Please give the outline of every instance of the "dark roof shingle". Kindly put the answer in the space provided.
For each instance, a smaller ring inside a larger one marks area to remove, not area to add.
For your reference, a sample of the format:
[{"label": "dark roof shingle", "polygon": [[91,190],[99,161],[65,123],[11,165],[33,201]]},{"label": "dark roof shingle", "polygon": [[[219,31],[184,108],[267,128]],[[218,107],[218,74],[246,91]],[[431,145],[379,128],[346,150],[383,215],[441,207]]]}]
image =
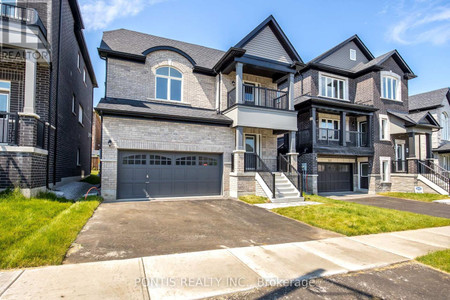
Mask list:
[{"label": "dark roof shingle", "polygon": [[152,117],[182,121],[191,121],[203,123],[226,124],[231,124],[232,120],[222,114],[218,114],[215,110],[209,109],[195,108],[188,105],[167,104],[149,101],[133,100],[129,99],[113,98],[108,98],[102,98],[96,108],[97,111],[105,113],[135,116]]},{"label": "dark roof shingle", "polygon": [[103,38],[99,50],[113,51],[118,52],[141,56],[147,50],[154,47],[167,46],[176,48],[188,54],[195,62],[197,66],[212,69],[217,62],[225,53],[224,51],[184,42],[165,38],[148,34],[138,32],[124,29],[120,29],[116,30],[103,32]]},{"label": "dark roof shingle", "polygon": [[409,111],[416,110],[421,110],[436,107],[443,104],[441,103],[445,100],[446,96],[449,97],[448,101],[450,101],[450,97],[448,96],[450,92],[450,88],[444,88],[436,90],[409,96]]}]

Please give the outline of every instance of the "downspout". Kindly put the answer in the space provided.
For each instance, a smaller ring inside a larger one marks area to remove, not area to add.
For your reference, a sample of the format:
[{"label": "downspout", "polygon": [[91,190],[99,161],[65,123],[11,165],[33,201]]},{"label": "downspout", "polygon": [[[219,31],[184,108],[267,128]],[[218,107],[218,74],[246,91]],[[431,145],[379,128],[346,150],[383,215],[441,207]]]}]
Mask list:
[{"label": "downspout", "polygon": [[57,160],[56,158],[57,154],[57,150],[58,116],[58,109],[59,91],[60,65],[61,43],[61,35],[62,29],[61,31],[62,21],[62,4],[63,6],[62,0],[59,1],[60,4],[59,11],[58,37],[58,49],[57,68],[56,91],[55,114],[55,133],[54,152],[53,179],[53,184],[55,187],[56,183],[56,164]]},{"label": "downspout", "polygon": [[[50,172],[49,168],[50,164],[50,152],[49,154],[50,146],[50,139],[51,135],[52,117],[51,111],[52,103],[52,98],[51,94],[53,83],[53,79],[52,81],[50,77],[49,91],[49,99],[48,116],[48,120],[47,120],[49,125],[48,127],[47,148],[48,154],[47,152],[46,167],[46,189],[50,190],[49,186],[50,178]],[[51,62],[50,65],[50,76],[51,78],[53,69],[53,65]]]}]

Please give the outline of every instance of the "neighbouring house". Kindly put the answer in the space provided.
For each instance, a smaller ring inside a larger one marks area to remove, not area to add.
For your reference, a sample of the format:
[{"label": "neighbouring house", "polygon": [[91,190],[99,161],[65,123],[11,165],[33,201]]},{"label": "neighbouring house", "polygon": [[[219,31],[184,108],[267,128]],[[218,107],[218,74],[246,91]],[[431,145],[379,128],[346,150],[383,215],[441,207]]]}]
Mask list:
[{"label": "neighbouring house", "polygon": [[[293,107],[294,75],[303,65],[302,60],[274,18],[270,16],[239,42],[227,51],[223,51],[123,29],[105,32],[98,52],[106,62],[106,94],[96,108],[102,119],[102,148],[101,152],[102,196],[107,199],[151,198],[219,195],[235,197],[245,194],[255,194],[267,196],[275,201],[281,198],[292,200],[300,199],[299,179],[287,178],[282,174],[275,175],[271,171],[277,171],[277,135],[287,133],[295,140],[297,128],[297,113]],[[296,165],[296,153],[289,153],[291,164],[283,159],[284,166]],[[282,78],[287,78],[288,84],[284,90],[278,89],[277,82]]]},{"label": "neighbouring house", "polygon": [[[450,87],[440,89],[419,94],[413,95],[409,97],[410,105],[409,107],[410,113],[429,112],[440,123],[441,130],[435,130],[432,135],[432,149],[434,156],[438,161],[439,166],[446,171],[450,170],[450,137],[449,133],[450,127],[449,128],[450,105]],[[421,147],[424,148],[424,142],[422,141]]]},{"label": "neighbouring house", "polygon": [[91,124],[93,88],[97,86],[96,80],[82,32],[83,26],[77,1],[73,0],[22,1],[4,0],[0,2],[0,12],[1,16],[0,29],[1,56],[0,61],[0,189],[19,186],[25,194],[30,195],[55,185],[64,180],[79,178],[90,173],[91,143]]},{"label": "neighbouring house", "polygon": [[[306,191],[314,193],[357,191],[365,191],[371,193],[386,191],[397,191],[414,192],[414,186],[420,186],[430,191],[429,180],[420,175],[422,161],[431,158],[431,133],[439,129],[439,125],[430,113],[424,112],[409,113],[408,98],[408,82],[416,76],[396,50],[375,57],[356,34],[307,63],[295,77],[295,95],[301,95],[294,100],[295,108],[298,112],[298,129],[297,146],[299,169],[306,170]],[[421,140],[426,141],[424,148],[420,148]]]},{"label": "neighbouring house", "polygon": [[101,138],[101,119],[97,112],[93,110],[92,135],[92,152],[91,165],[91,169],[97,171],[100,169],[100,160]]}]

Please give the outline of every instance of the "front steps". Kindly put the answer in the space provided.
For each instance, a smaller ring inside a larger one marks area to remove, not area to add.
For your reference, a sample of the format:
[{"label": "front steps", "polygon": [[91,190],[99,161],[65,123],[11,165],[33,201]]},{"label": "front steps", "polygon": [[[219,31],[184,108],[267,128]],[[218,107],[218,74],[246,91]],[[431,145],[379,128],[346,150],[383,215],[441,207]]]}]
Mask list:
[{"label": "front steps", "polygon": [[275,198],[270,200],[272,201],[270,202],[277,203],[296,202],[300,201],[304,201],[304,197],[301,197],[300,193],[284,174],[280,173],[275,173]]}]

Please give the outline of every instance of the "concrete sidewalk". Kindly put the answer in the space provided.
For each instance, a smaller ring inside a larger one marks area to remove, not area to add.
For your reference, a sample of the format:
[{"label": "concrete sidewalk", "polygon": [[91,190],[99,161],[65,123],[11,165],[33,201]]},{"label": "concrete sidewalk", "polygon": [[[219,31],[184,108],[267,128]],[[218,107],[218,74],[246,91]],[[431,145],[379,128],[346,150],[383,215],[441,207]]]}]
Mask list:
[{"label": "concrete sidewalk", "polygon": [[166,255],[132,259],[46,267],[31,269],[0,272],[0,299],[72,299],[76,298],[91,299],[133,299],[202,298],[240,292],[264,286],[286,284],[285,281],[319,277],[384,266],[409,260],[432,251],[450,248],[450,226],[444,227],[353,237],[341,237],[305,242],[207,251]]}]

